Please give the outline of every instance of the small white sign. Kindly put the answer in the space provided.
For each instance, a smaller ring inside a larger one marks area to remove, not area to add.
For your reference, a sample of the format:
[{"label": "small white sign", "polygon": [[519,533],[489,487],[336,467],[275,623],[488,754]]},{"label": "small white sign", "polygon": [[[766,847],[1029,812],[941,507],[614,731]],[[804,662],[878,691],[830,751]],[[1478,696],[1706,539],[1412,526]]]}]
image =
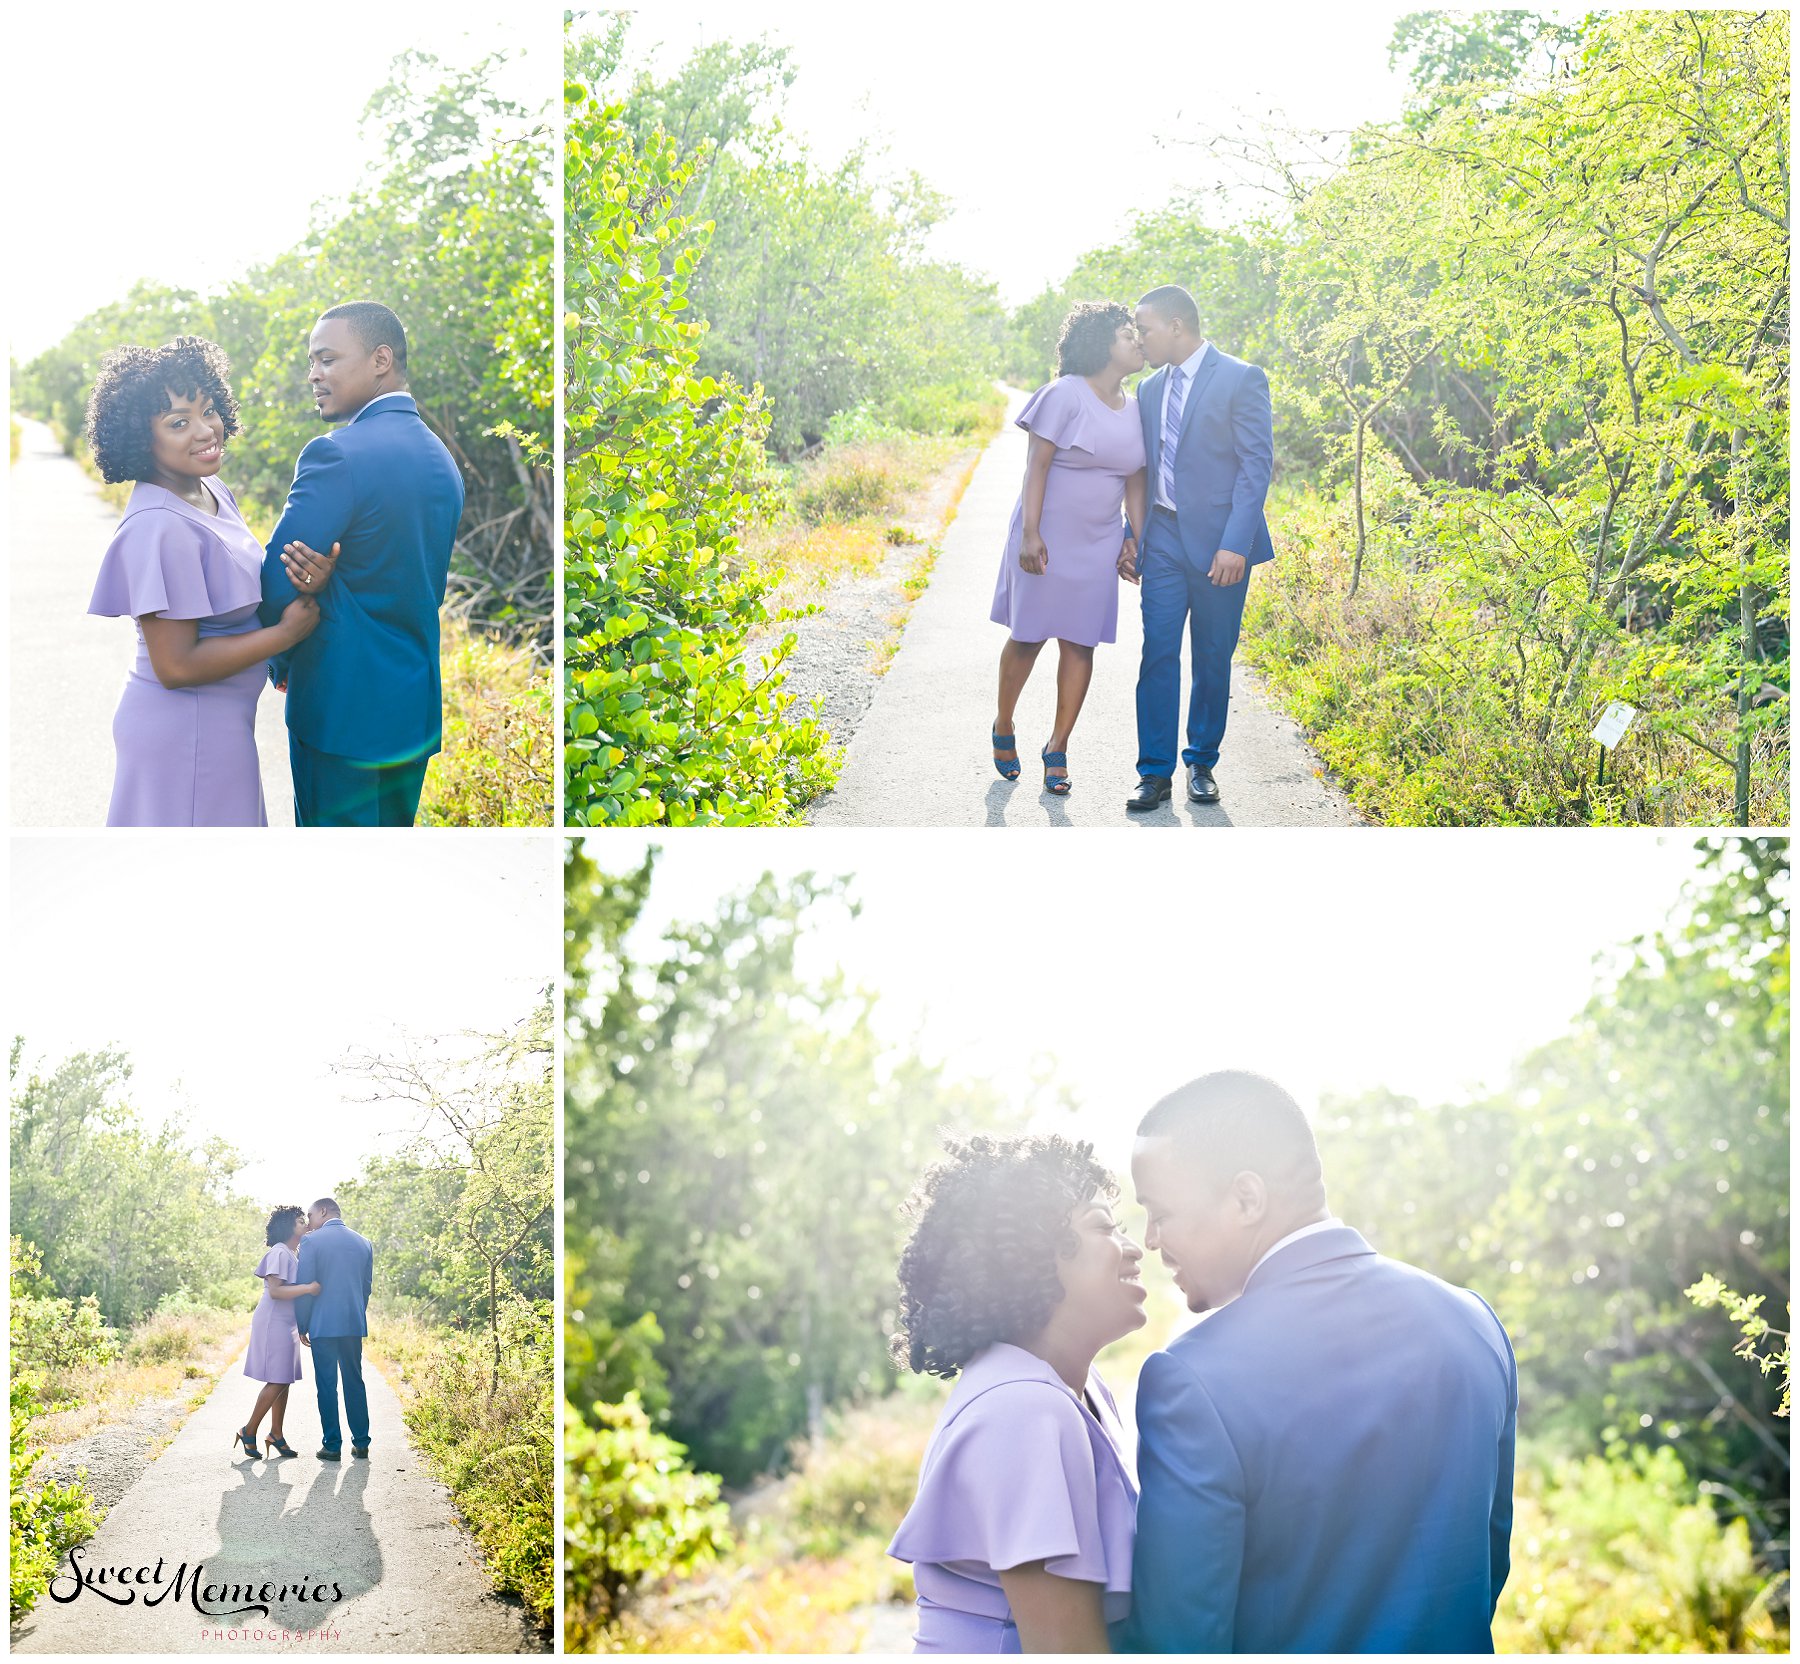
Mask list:
[{"label": "small white sign", "polygon": [[1623,702],[1615,701],[1610,703],[1592,733],[1592,738],[1608,750],[1615,747],[1624,736],[1636,714],[1635,708]]}]

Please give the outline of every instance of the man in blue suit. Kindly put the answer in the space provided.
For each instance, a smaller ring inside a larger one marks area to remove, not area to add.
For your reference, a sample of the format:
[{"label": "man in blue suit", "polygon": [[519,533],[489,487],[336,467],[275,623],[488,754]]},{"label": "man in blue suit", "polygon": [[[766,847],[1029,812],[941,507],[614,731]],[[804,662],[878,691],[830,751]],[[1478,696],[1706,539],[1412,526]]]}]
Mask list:
[{"label": "man in blue suit", "polygon": [[1145,1650],[1167,1652],[1492,1652],[1491,1619],[1508,1572],[1518,1380],[1510,1340],[1482,1298],[1376,1253],[1357,1232],[1330,1215],[1313,1134],[1294,1098],[1265,1076],[1225,1070],[1199,1078],[1158,1103],[1141,1121],[1132,1164],[1138,1198],[1148,1212],[1147,1248],[1159,1250],[1200,1322],[1146,1362],[1136,1392],[1141,1493],[1133,1579],[1133,1640]]},{"label": "man in blue suit", "polygon": [[298,1281],[321,1283],[319,1295],[297,1297],[295,1317],[299,1332],[312,1351],[322,1432],[320,1460],[341,1461],[342,1434],[338,1400],[341,1377],[344,1414],[349,1424],[353,1456],[368,1457],[370,1440],[368,1402],[362,1371],[362,1339],[367,1333],[367,1308],[372,1290],[373,1247],[369,1241],[344,1224],[338,1204],[329,1196],[314,1203],[308,1214],[309,1232],[300,1240]]},{"label": "man in blue suit", "polygon": [[[346,425],[306,445],[263,566],[263,619],[277,618],[296,595],[316,593],[321,618],[313,633],[271,671],[278,686],[285,684],[297,825],[409,826],[414,821],[429,759],[441,747],[442,705],[438,618],[464,499],[463,479],[448,450],[424,423],[408,390],[406,336],[397,315],[379,303],[360,301],[332,307],[321,315],[309,338],[309,380],[321,419]],[[297,589],[281,557],[289,542],[338,553],[336,569],[323,582],[302,571]]]},{"label": "man in blue suit", "polygon": [[1216,804],[1220,795],[1214,775],[1226,726],[1233,658],[1252,566],[1274,558],[1264,507],[1273,464],[1272,411],[1267,377],[1260,368],[1222,353],[1201,334],[1197,304],[1185,289],[1170,284],[1150,291],[1137,306],[1135,321],[1152,374],[1137,389],[1149,477],[1151,506],[1142,549],[1121,553],[1121,574],[1140,583],[1144,641],[1136,692],[1139,782],[1126,801],[1130,812],[1150,811],[1171,797],[1180,703],[1180,653],[1184,629],[1189,637],[1192,681],[1181,760],[1187,767],[1187,796],[1196,803]]}]

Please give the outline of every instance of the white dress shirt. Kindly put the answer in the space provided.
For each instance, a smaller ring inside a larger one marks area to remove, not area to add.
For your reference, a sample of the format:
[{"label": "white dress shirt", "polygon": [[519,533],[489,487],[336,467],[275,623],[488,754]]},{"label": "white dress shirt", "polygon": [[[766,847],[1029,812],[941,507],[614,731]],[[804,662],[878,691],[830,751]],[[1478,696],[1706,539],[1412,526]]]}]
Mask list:
[{"label": "white dress shirt", "polygon": [[352,421],[359,419],[376,404],[385,400],[402,397],[411,397],[410,391],[403,389],[377,395],[373,398],[358,411]]},{"label": "white dress shirt", "polygon": [[[1184,426],[1188,415],[1186,400],[1191,397],[1194,379],[1211,345],[1205,340],[1179,367],[1184,376],[1182,421]],[[1157,432],[1160,438],[1165,429],[1168,410],[1168,401],[1173,379],[1172,371],[1165,378],[1158,418]],[[1162,472],[1159,453],[1159,464],[1156,475],[1155,503],[1159,506],[1172,510],[1175,506],[1165,498],[1162,491]]]},{"label": "white dress shirt", "polygon": [[1273,1255],[1288,1245],[1308,1236],[1330,1229],[1341,1228],[1344,1222],[1333,1216],[1301,1227],[1280,1239],[1265,1252],[1251,1269],[1250,1276]]}]

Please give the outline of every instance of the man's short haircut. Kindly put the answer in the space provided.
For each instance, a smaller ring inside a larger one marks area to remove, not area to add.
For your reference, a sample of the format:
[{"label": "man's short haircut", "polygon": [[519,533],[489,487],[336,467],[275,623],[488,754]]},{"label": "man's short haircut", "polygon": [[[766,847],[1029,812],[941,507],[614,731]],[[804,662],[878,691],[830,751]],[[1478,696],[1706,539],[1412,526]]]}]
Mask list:
[{"label": "man's short haircut", "polygon": [[1181,322],[1197,336],[1200,331],[1199,310],[1193,296],[1183,287],[1176,285],[1162,285],[1151,290],[1140,299],[1139,306],[1149,308],[1168,320]]},{"label": "man's short haircut", "polygon": [[320,320],[341,318],[345,320],[366,351],[372,352],[377,346],[386,345],[392,349],[395,365],[404,374],[407,364],[407,349],[404,329],[397,315],[389,307],[373,301],[356,301],[333,306],[320,314]]},{"label": "man's short haircut", "polygon": [[322,1212],[328,1217],[341,1217],[341,1211],[334,1198],[328,1196],[318,1199],[313,1205],[313,1209]]},{"label": "man's short haircut", "polygon": [[1296,1099],[1274,1080],[1249,1071],[1223,1070],[1203,1075],[1164,1097],[1145,1114],[1136,1130],[1140,1138],[1168,1137],[1203,1164],[1209,1174],[1221,1187],[1240,1171],[1258,1172],[1272,1191],[1288,1195],[1306,1186],[1323,1187],[1322,1168],[1311,1126]]}]

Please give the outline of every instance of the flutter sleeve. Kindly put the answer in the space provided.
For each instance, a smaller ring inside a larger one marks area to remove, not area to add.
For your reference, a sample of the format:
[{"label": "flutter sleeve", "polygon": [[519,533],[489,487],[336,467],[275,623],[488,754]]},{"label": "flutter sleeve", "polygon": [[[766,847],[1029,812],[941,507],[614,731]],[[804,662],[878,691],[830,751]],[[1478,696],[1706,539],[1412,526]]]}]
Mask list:
[{"label": "flutter sleeve", "polygon": [[281,1244],[268,1248],[253,1273],[259,1279],[272,1275],[280,1276],[284,1281],[293,1281],[286,1261],[283,1256],[288,1252]]},{"label": "flutter sleeve", "polygon": [[1092,429],[1089,403],[1077,377],[1062,377],[1036,390],[1015,419],[1016,424],[1033,435],[1050,441],[1060,449],[1080,449],[1093,453],[1097,451],[1098,440]]},{"label": "flutter sleeve", "polygon": [[106,551],[87,612],[94,615],[139,617],[152,614],[174,619],[200,619],[218,616],[260,602],[258,577],[233,560],[226,547],[201,527],[170,508],[145,507],[126,514]]},{"label": "flutter sleeve", "polygon": [[1130,1520],[1124,1520],[1122,1541],[1109,1545],[1103,1526],[1095,1457],[1079,1406],[1066,1394],[1044,1382],[1016,1381],[996,1386],[968,1405],[948,1429],[922,1473],[917,1496],[888,1550],[891,1556],[912,1563],[976,1563],[997,1572],[1040,1560],[1056,1575],[1122,1590],[1130,1588]]}]

